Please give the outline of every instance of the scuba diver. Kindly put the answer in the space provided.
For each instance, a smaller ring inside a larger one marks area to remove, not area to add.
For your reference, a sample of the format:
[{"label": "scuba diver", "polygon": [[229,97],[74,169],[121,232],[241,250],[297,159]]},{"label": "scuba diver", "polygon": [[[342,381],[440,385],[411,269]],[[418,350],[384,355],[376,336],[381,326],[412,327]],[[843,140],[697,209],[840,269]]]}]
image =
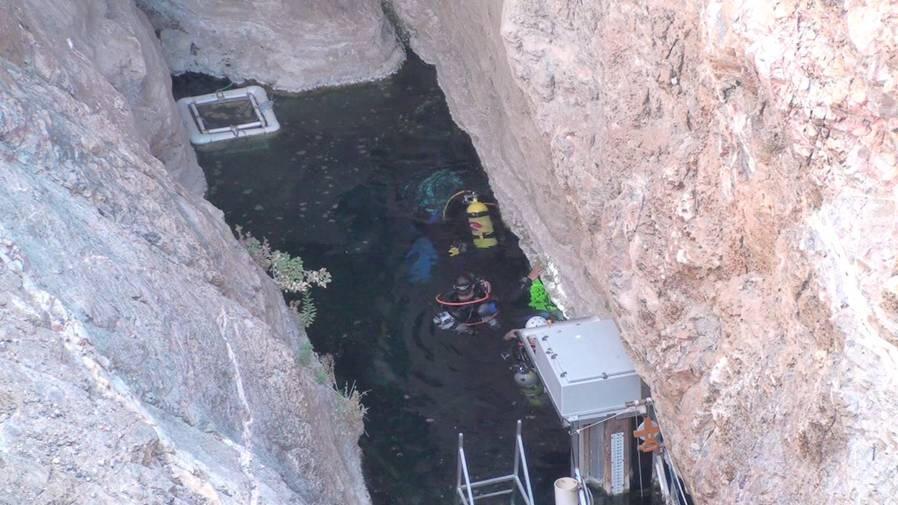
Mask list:
[{"label": "scuba diver", "polygon": [[[506,301],[520,308],[514,310],[509,322],[513,325],[518,324],[522,325],[533,316],[539,316],[547,321],[563,319],[563,314],[551,301],[542,282],[539,277],[543,270],[541,266],[535,266],[527,276],[520,279],[518,284],[507,295],[502,297],[502,301]],[[510,341],[513,337],[506,335],[505,339]],[[522,308],[526,302],[526,309]]]},{"label": "scuba diver", "polygon": [[[467,225],[470,235],[471,244],[475,250],[490,250],[499,244],[494,224],[490,216],[489,207],[495,207],[496,203],[481,201],[477,192],[470,190],[460,190],[448,198],[443,208],[442,215],[442,222],[448,222],[450,209],[457,198],[462,197]],[[448,252],[450,256],[457,256],[469,250],[467,241],[457,240],[451,244]]]},{"label": "scuba diver", "polygon": [[473,334],[474,327],[483,324],[495,329],[499,327],[498,310],[496,303],[491,298],[492,287],[489,282],[470,273],[466,273],[459,276],[454,283],[452,291],[436,296],[436,301],[444,310],[438,313],[433,320],[434,324],[441,329],[447,330],[451,329],[460,333]]},{"label": "scuba diver", "polygon": [[[524,347],[526,344],[520,338],[516,344],[515,354],[516,361],[512,368],[514,375],[514,380],[519,389],[530,405],[536,407],[542,407],[544,404],[544,388],[540,379],[527,352]],[[549,324],[549,321],[541,316],[533,316],[528,319],[525,325],[527,329],[545,326]],[[510,334],[514,338],[518,338],[518,330],[512,330],[506,336],[506,340]]]},{"label": "scuba diver", "polygon": [[[535,266],[527,276],[522,278],[510,295],[510,299],[518,305],[526,304],[526,309],[511,317],[512,324],[523,323],[524,328],[529,329],[548,326],[555,320],[563,319],[563,315],[557,307],[551,302],[539,277],[542,271],[541,267]],[[505,333],[504,340],[513,342],[514,350],[506,356],[515,356],[515,362],[512,366],[514,381],[530,405],[534,407],[540,407],[544,405],[544,388],[525,346],[534,346],[532,341],[525,342],[519,330],[513,329]]]}]

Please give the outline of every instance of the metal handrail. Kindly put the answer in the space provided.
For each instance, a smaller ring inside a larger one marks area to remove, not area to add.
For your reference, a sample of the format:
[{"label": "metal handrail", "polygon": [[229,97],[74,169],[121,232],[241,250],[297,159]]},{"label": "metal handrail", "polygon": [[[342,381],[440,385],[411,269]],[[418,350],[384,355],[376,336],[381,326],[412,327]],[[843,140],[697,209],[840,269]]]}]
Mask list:
[{"label": "metal handrail", "polygon": [[688,502],[684,493],[677,469],[670,455],[669,451],[663,450],[663,454],[665,461],[669,468],[672,482],[670,487],[675,487],[678,493],[674,493],[671,489],[671,496],[675,497],[675,502],[680,505],[688,505]]},{"label": "metal handrail", "polygon": [[[522,431],[522,422],[518,419],[516,429],[516,452],[520,452],[520,456],[523,466],[524,477],[527,488],[527,493],[526,495],[530,504],[533,504],[533,495],[531,487],[528,468],[526,462],[526,458],[523,447],[523,442],[521,433]],[[520,486],[520,482],[518,479],[518,469],[516,464],[515,469],[515,478]]]},{"label": "metal handrail", "polygon": [[[474,501],[470,479],[463,447],[463,434],[459,432],[458,443],[459,443],[458,450],[458,466],[457,489],[466,505],[474,505]],[[469,503],[461,492],[461,481],[462,471],[464,476]]]},{"label": "metal handrail", "polygon": [[[519,492],[526,505],[535,505],[527,465],[522,436],[522,422],[518,419],[516,428],[513,473],[508,475],[471,482],[463,445],[463,434],[459,433],[458,444],[458,453],[456,484],[456,492],[464,505],[476,505],[475,498],[487,498],[511,494],[513,503],[515,490]],[[496,484],[506,483],[511,482],[511,488],[475,495],[473,489]],[[520,470],[523,465],[523,484],[520,477]]]},{"label": "metal handrail", "polygon": [[593,498],[581,474],[579,467],[575,467],[574,472],[574,477],[578,484],[578,497],[579,505],[593,505]]}]

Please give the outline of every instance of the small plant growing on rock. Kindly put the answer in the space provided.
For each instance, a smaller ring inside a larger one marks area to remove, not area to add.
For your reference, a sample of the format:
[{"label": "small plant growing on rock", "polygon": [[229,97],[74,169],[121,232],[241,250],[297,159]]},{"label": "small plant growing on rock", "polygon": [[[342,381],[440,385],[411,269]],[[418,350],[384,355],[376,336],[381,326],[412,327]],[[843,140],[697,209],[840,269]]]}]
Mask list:
[{"label": "small plant growing on rock", "polygon": [[[332,280],[331,274],[324,268],[316,270],[305,270],[302,258],[292,256],[288,253],[272,249],[267,239],[260,240],[236,225],[235,233],[239,242],[244,245],[253,261],[269,275],[284,293],[299,294],[301,298],[292,300],[287,305],[296,315],[303,328],[310,326],[314,321],[317,311],[311,296],[310,289],[315,286],[325,288]],[[311,344],[307,339],[300,343],[296,355],[296,364],[304,368],[314,367],[314,381],[320,385],[328,384],[336,395],[337,413],[341,420],[352,430],[361,434],[364,428],[364,419],[368,410],[361,401],[366,393],[358,390],[354,384],[345,384],[341,389],[336,383],[333,357],[329,355],[319,355],[315,353]]]},{"label": "small plant growing on rock", "polygon": [[321,365],[320,374],[315,376],[319,384],[329,383],[336,394],[336,411],[338,416],[350,429],[360,434],[364,428],[364,418],[368,412],[362,401],[367,392],[359,391],[354,383],[350,384],[344,384],[342,388],[337,385],[334,366],[335,362],[333,356],[329,354],[319,355],[319,361]]},{"label": "small plant growing on rock", "polygon": [[248,232],[244,232],[242,226],[236,225],[235,230],[238,241],[243,244],[250,256],[257,265],[267,272],[271,265],[272,251],[267,239],[260,241],[253,236]]},{"label": "small plant growing on rock", "polygon": [[302,327],[307,328],[313,323],[317,314],[317,309],[313,302],[310,294],[307,292],[302,294],[302,300],[293,300],[288,303],[288,307],[295,313]]},{"label": "small plant growing on rock", "polygon": [[313,348],[310,342],[306,340],[301,343],[298,350],[296,357],[297,364],[303,367],[307,367],[310,365],[315,354],[314,353]]},{"label": "small plant growing on rock", "polygon": [[338,396],[338,400],[337,413],[350,428],[360,434],[364,428],[364,419],[367,414],[367,407],[361,402],[367,392],[359,391],[354,384],[345,384],[341,390],[335,383],[334,388]]},{"label": "small plant growing on rock", "polygon": [[330,273],[324,268],[316,270],[305,270],[302,259],[298,257],[294,257],[281,251],[273,251],[271,254],[269,271],[276,282],[283,291],[290,293],[307,293],[309,288],[313,286],[326,287],[332,280]]},{"label": "small plant growing on rock", "polygon": [[259,240],[250,233],[243,230],[241,226],[236,226],[235,231],[238,241],[244,245],[253,261],[269,274],[284,293],[299,294],[301,298],[290,301],[288,306],[297,316],[303,328],[309,327],[314,321],[317,312],[310,291],[313,286],[325,288],[332,279],[331,275],[324,267],[317,270],[306,270],[301,258],[282,251],[272,249],[267,239]]}]

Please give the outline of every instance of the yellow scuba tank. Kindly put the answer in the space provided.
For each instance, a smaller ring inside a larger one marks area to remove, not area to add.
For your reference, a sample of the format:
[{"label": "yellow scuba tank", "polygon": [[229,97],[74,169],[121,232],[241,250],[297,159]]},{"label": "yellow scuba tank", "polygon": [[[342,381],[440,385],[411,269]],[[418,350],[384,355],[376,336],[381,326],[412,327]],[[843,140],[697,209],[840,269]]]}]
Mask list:
[{"label": "yellow scuba tank", "polygon": [[475,194],[466,209],[467,217],[470,229],[473,236],[473,243],[476,248],[489,248],[497,245],[494,228],[486,205],[478,200]]}]

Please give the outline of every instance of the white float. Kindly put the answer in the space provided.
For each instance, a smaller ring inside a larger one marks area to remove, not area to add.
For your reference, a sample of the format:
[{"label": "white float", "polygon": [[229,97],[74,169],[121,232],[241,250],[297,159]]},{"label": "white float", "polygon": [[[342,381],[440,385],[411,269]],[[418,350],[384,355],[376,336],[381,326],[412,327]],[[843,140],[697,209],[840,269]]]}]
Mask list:
[{"label": "white float", "polygon": [[[270,134],[279,130],[280,126],[273,110],[272,103],[268,99],[266,91],[261,86],[250,86],[191,97],[180,98],[177,103],[182,119],[189,132],[191,141],[195,145],[201,145],[238,138]],[[224,121],[230,124],[214,124],[208,112],[202,110],[217,105],[238,105],[245,101],[246,111],[252,110],[252,117],[237,118],[233,121]]]},{"label": "white float", "polygon": [[578,483],[575,479],[568,477],[563,477],[555,480],[554,487],[555,505],[580,505],[580,502],[578,494],[579,487]]}]

